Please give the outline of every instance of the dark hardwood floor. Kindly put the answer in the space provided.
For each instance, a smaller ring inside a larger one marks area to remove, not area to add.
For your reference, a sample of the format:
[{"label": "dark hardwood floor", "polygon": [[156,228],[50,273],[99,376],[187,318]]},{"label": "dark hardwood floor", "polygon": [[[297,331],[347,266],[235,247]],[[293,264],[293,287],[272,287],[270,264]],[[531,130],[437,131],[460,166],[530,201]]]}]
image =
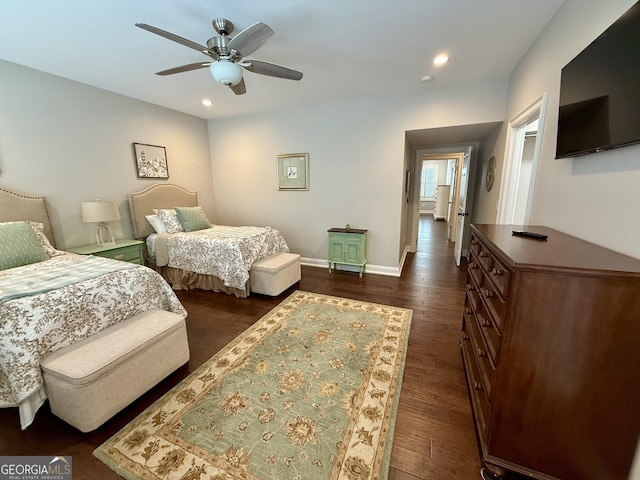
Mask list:
[{"label": "dark hardwood floor", "polygon": [[25,431],[20,431],[17,408],[0,409],[0,455],[72,455],[74,480],[120,478],[92,456],[92,451],[150,404],[280,302],[295,289],[409,308],[413,310],[411,333],[395,431],[389,480],[444,479],[479,479],[480,463],[458,341],[463,307],[466,266],[456,267],[453,257],[453,244],[447,241],[446,224],[424,216],[420,223],[420,237],[418,252],[408,256],[401,278],[367,274],[360,278],[357,273],[338,271],[331,274],[324,268],[302,267],[302,281],[276,298],[254,295],[245,300],[226,295],[194,290],[176,292],[189,313],[187,320],[191,357],[188,366],[181,368],[96,431],[86,434],[80,433],[51,414],[47,404],[39,411],[33,424]]}]

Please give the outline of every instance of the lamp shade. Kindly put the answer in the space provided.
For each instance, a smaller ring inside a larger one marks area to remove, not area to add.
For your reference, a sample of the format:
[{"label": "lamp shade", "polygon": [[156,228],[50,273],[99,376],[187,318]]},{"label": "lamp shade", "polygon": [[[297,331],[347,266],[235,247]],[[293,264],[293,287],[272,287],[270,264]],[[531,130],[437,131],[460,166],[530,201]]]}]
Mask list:
[{"label": "lamp shade", "polygon": [[232,61],[221,59],[216,62],[211,64],[209,68],[215,80],[220,83],[229,86],[238,84],[242,79],[242,67],[241,67]]},{"label": "lamp shade", "polygon": [[86,202],[81,202],[82,210],[82,221],[86,223],[95,222],[97,223],[118,220],[121,218],[116,205],[115,201],[101,201]]}]

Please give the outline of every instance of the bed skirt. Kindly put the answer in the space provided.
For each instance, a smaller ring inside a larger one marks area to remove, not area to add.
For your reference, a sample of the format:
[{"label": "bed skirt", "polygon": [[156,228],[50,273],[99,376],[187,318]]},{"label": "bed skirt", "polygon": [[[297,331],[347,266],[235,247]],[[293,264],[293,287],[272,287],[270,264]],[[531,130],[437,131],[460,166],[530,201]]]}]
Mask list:
[{"label": "bed skirt", "polygon": [[225,286],[223,280],[217,277],[210,275],[205,275],[166,266],[161,267],[156,267],[164,279],[171,285],[174,290],[180,290],[199,289],[217,292],[221,292],[235,296],[239,298],[245,298],[249,296],[250,292],[250,279],[246,282],[244,290]]}]

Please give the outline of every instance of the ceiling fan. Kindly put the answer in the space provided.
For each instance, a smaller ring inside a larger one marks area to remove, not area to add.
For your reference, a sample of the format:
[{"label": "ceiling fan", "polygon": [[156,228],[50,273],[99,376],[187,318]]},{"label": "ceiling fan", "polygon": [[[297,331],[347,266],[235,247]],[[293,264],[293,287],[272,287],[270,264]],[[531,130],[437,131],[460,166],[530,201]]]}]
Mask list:
[{"label": "ceiling fan", "polygon": [[213,27],[220,36],[208,39],[205,46],[150,25],[136,22],[136,26],[198,51],[211,58],[211,61],[188,64],[157,72],[156,75],[169,75],[208,67],[216,81],[229,87],[237,96],[246,93],[246,88],[243,76],[243,68],[248,71],[264,75],[293,80],[300,80],[304,74],[295,70],[268,62],[256,60],[244,60],[244,57],[253,53],[267,41],[274,33],[272,29],[262,22],[258,22],[243,30],[233,37],[228,37],[234,30],[234,23],[222,18],[214,18],[212,22]]}]

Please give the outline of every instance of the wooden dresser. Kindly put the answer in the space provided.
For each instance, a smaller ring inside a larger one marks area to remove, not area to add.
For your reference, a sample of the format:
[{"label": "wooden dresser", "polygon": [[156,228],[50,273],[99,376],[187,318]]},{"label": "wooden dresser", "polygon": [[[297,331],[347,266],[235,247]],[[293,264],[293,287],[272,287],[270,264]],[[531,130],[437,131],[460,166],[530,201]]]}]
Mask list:
[{"label": "wooden dresser", "polygon": [[[500,225],[472,225],[466,296],[461,335],[461,347],[482,459],[487,471],[499,478],[509,469],[538,479],[622,480],[628,478],[640,433],[640,261],[544,227],[524,227]],[[513,236],[511,231],[524,229],[548,235],[547,241]]]}]

